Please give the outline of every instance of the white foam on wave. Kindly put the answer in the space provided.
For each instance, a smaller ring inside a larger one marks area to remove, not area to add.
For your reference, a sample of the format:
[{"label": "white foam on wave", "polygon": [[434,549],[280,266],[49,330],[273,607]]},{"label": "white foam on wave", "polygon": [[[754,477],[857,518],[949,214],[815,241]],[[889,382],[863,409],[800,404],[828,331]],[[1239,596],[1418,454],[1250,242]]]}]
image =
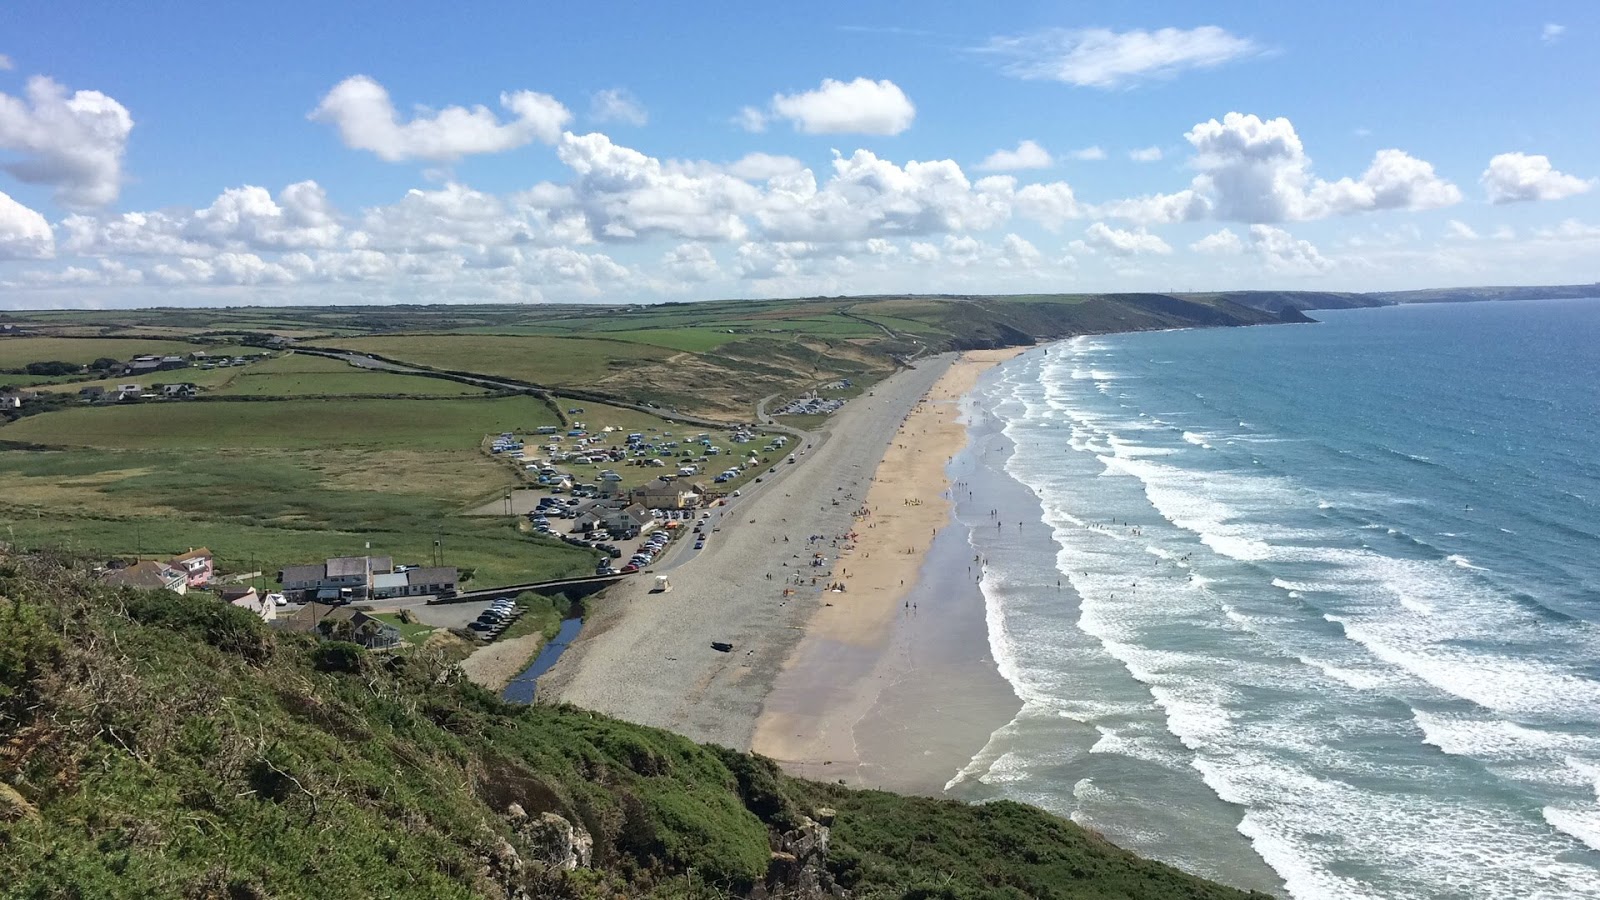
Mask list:
[{"label": "white foam on wave", "polygon": [[1211,444],[1209,443],[1204,435],[1189,431],[1183,431],[1182,436],[1183,440],[1193,445],[1206,449],[1213,449]]},{"label": "white foam on wave", "polygon": [[1114,728],[1102,725],[1094,725],[1099,736],[1089,752],[1093,754],[1106,754],[1119,755],[1157,764],[1169,769],[1180,770],[1188,767],[1188,760],[1164,749],[1158,741],[1127,734]]},{"label": "white foam on wave", "polygon": [[1279,577],[1275,577],[1271,579],[1272,586],[1277,587],[1286,591],[1297,592],[1312,590],[1312,588],[1303,583],[1290,581]]},{"label": "white foam on wave", "polygon": [[1477,571],[1487,571],[1473,563],[1470,559],[1463,555],[1457,554],[1452,554],[1446,559],[1460,568]]},{"label": "white foam on wave", "polygon": [[1339,665],[1303,655],[1298,657],[1298,661],[1316,669],[1329,678],[1357,690],[1366,691],[1381,691],[1393,684],[1393,678],[1382,673],[1357,669]]},{"label": "white foam on wave", "polygon": [[1579,840],[1593,850],[1600,851],[1600,811],[1563,809],[1551,806],[1543,807],[1542,815],[1546,822],[1559,831]]}]

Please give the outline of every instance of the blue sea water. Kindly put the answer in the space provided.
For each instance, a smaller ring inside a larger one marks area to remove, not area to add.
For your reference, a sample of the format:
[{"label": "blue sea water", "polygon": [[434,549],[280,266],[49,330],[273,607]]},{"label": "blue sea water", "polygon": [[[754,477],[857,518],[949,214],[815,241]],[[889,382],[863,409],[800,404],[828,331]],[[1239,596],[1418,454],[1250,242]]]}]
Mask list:
[{"label": "blue sea water", "polygon": [[1299,898],[1600,898],[1600,301],[1419,305],[1318,313],[1310,325],[1082,337],[1032,351],[992,371],[968,400],[973,432],[965,481],[1026,498],[997,508],[976,491],[956,504],[980,557],[994,659],[1024,705],[948,788],[956,797],[1025,799],[1099,830],[1118,843],[1210,876]]}]

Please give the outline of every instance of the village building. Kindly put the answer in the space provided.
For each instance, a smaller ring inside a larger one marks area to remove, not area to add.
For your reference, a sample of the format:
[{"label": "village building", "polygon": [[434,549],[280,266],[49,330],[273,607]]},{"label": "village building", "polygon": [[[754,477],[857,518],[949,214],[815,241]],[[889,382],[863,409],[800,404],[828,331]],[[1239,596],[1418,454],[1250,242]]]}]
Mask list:
[{"label": "village building", "polygon": [[275,626],[285,631],[315,635],[326,639],[352,641],[370,649],[384,649],[400,645],[403,636],[398,628],[363,611],[344,606],[336,606],[312,601],[290,615],[276,620]]},{"label": "village building", "polygon": [[183,570],[161,562],[146,560],[127,567],[111,569],[100,576],[102,582],[109,585],[158,590],[168,590],[181,595],[187,593],[188,587],[187,573]]},{"label": "village building", "polygon": [[323,565],[287,566],[278,575],[286,597],[298,601],[349,602],[380,598],[408,596],[437,596],[453,594],[457,589],[459,573],[455,567],[395,567],[390,557],[361,557],[328,558]]},{"label": "village building", "polygon": [[220,598],[225,602],[248,611],[257,616],[264,622],[274,622],[277,617],[277,609],[275,603],[260,596],[253,587],[226,587],[218,592]]},{"label": "village building", "polygon": [[660,478],[657,478],[634,489],[629,495],[632,502],[650,509],[668,509],[677,510],[693,508],[697,504],[699,497],[690,486]]},{"label": "village building", "polygon": [[212,553],[206,548],[191,548],[190,550],[169,560],[169,565],[184,571],[188,588],[202,588],[209,584],[214,575],[214,561]]},{"label": "village building", "polygon": [[398,597],[437,596],[454,594],[458,585],[458,570],[454,567],[402,567],[402,570],[374,576],[373,594],[375,598],[384,599]]}]

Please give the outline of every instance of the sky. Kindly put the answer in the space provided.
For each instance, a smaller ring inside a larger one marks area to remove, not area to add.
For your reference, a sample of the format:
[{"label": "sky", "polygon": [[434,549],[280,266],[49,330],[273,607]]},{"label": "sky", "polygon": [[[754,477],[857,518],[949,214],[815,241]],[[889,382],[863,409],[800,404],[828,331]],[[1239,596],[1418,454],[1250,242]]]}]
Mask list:
[{"label": "sky", "polygon": [[1461,285],[1590,283],[1600,278],[1600,3],[1586,2],[1090,3],[502,4],[469,13],[449,4],[343,2],[74,4],[10,0],[0,10],[0,308],[444,302],[619,302],[886,293],[1000,293],[1246,289],[1384,290]]}]

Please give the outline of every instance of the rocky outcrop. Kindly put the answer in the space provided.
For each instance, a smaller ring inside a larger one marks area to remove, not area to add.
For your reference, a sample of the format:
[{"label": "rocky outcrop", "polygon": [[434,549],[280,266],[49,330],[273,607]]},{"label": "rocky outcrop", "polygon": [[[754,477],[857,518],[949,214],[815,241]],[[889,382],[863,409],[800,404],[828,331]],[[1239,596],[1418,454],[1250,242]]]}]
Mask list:
[{"label": "rocky outcrop", "polygon": [[533,861],[550,868],[566,871],[591,867],[594,842],[592,837],[584,828],[574,825],[565,818],[552,812],[545,812],[536,817],[529,817],[519,804],[512,804],[507,810],[518,835],[523,839]]},{"label": "rocky outcrop", "polygon": [[851,895],[834,881],[826,866],[831,824],[835,813],[830,809],[817,809],[816,818],[802,817],[795,828],[773,836],[767,876],[764,885],[752,893],[752,897],[789,898],[796,900],[820,900],[824,898],[847,898]]}]

